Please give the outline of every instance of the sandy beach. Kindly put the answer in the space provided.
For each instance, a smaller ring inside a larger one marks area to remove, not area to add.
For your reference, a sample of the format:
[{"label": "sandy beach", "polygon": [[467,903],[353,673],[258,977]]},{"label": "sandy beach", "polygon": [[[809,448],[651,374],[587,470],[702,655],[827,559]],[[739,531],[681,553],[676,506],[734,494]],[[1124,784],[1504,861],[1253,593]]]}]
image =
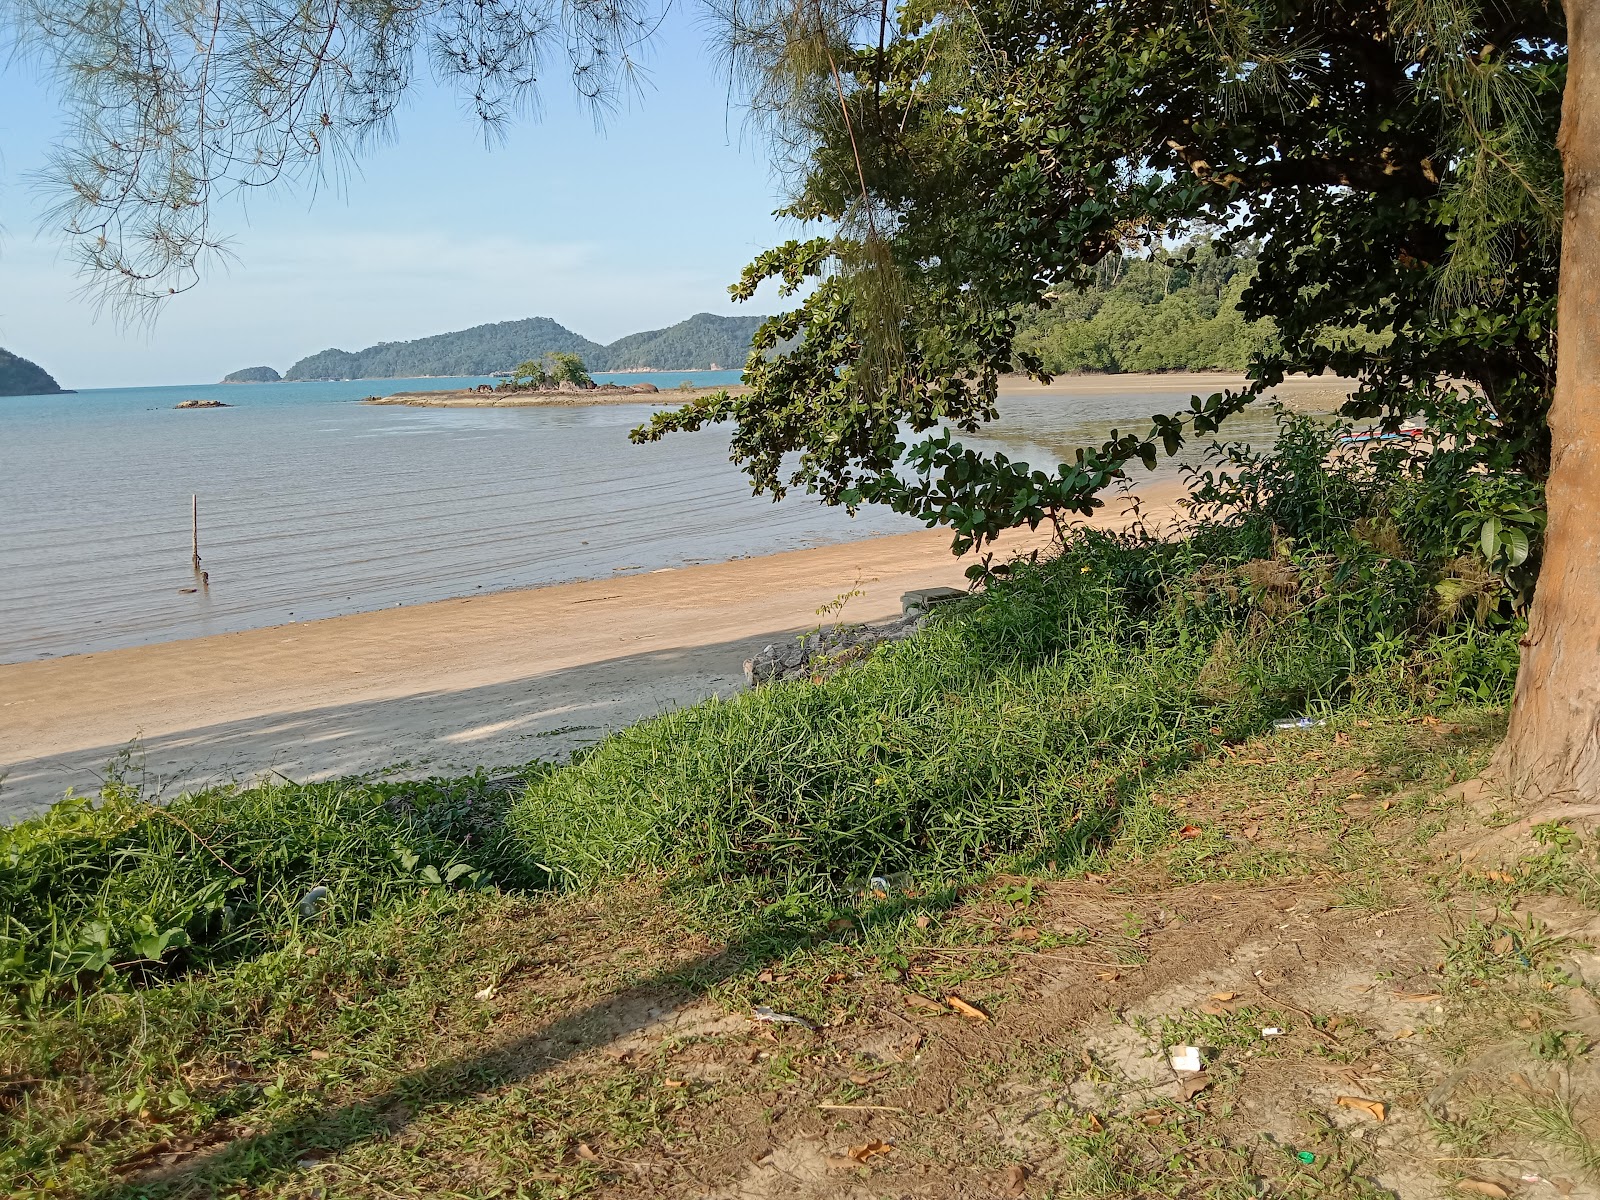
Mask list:
[{"label": "sandy beach", "polygon": [[[603,405],[652,404],[671,408],[726,391],[735,397],[749,392],[747,387],[739,385],[730,387],[673,388],[646,394],[625,391],[569,391],[485,392],[457,389],[404,392],[365,399],[364,404],[449,408],[578,407]],[[1000,393],[1163,392],[1209,394],[1223,389],[1242,387],[1246,381],[1243,374],[1224,372],[1129,373],[1110,375],[1088,374],[1056,377],[1047,385],[1024,375],[1002,376],[999,386]],[[1272,393],[1291,407],[1314,411],[1331,411],[1351,392],[1351,381],[1291,375]]]},{"label": "sandy beach", "polygon": [[[848,601],[842,619],[864,623],[899,614],[902,592],[931,585],[964,586],[965,562],[950,555],[948,532],[933,530],[645,575],[499,593],[215,636],[0,667],[0,820],[39,810],[70,789],[93,791],[113,759],[127,751],[132,772],[154,793],[171,795],[212,783],[276,772],[298,781],[383,770],[415,776],[508,766],[536,758],[557,758],[639,718],[744,688],[743,662],[760,648],[818,626],[817,609],[855,587],[865,594]],[[1182,492],[1170,484],[1141,494],[1147,521],[1173,519]],[[1045,536],[1022,533],[1001,546],[1013,554],[1045,543]],[[1094,523],[1121,524],[1127,501],[1111,499]]]}]

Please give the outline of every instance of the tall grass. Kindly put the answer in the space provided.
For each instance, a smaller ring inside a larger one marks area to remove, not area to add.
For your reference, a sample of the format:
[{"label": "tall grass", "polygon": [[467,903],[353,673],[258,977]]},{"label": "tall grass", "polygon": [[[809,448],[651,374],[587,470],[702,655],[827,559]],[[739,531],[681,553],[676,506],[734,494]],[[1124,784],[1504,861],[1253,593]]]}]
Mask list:
[{"label": "tall grass", "polygon": [[1509,679],[1500,634],[1464,629],[1407,638],[1414,598],[1400,580],[1343,582],[1314,561],[1257,558],[1263,530],[1248,525],[1207,530],[1180,544],[1084,531],[1049,562],[1027,567],[946,615],[914,640],[881,648],[861,667],[814,682],[791,683],[676,712],[621,732],[568,768],[535,781],[511,812],[510,825],[527,856],[557,885],[583,884],[641,869],[668,870],[688,877],[757,880],[768,895],[902,871],[956,874],[1020,851],[1068,862],[1101,832],[1131,789],[1284,717],[1355,702],[1381,707],[1453,702],[1471,680],[1502,696]]},{"label": "tall grass", "polygon": [[114,982],[141,983],[259,953],[311,925],[347,925],[420,888],[527,882],[518,858],[507,854],[501,825],[506,793],[480,775],[458,780],[399,784],[344,781],[305,785],[282,782],[252,787],[225,787],[179,798],[165,806],[148,803],[134,787],[113,779],[97,798],[68,798],[40,817],[0,831],[0,986],[28,1012],[47,1000]]}]

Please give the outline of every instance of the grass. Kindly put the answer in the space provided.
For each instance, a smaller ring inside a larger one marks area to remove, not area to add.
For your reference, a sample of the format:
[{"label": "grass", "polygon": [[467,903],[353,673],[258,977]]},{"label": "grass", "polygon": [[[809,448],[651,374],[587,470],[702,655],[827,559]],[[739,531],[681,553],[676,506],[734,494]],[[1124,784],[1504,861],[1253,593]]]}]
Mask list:
[{"label": "grass", "polygon": [[[1169,543],[1089,533],[842,672],[684,709],[620,732],[559,769],[533,764],[518,780],[360,780],[215,789],[156,808],[123,781],[0,834],[0,1180],[10,1193],[124,1200],[193,1195],[577,1195],[666,1185],[686,1157],[723,1180],[748,1167],[750,1146],[815,1138],[870,1145],[871,1114],[902,1123],[895,1146],[853,1172],[928,1169],[973,1195],[1021,1160],[1050,1163],[1064,1195],[1164,1194],[1214,1196],[1363,1194],[1368,1148],[1309,1109],[1299,1137],[1317,1163],[1242,1140],[1235,1118],[1260,1070],[1349,1064],[1372,1044],[1329,1031],[1335,1013],[1264,993],[1233,1012],[1133,1012],[1116,1036],[1195,1039],[1220,1063],[1204,1109],[1162,1097],[1142,1109],[1089,1109],[1065,1098],[1016,1116],[1013,1143],[975,1132],[973,1113],[1006,1108],[1011,1091],[1102,1081],[1127,1089],[1084,1025],[1122,989],[1171,976],[1193,939],[1225,937],[1207,907],[1243,905],[1269,923],[1271,888],[1331,888],[1326,910],[1352,927],[1401,903],[1555,890],[1600,898],[1600,871],[1582,837],[1549,829],[1540,858],[1506,884],[1438,863],[1431,848],[1454,812],[1444,790],[1479,769],[1498,732],[1517,629],[1430,625],[1417,616],[1429,582],[1416,566],[1350,544],[1341,560],[1257,520]],[[1511,988],[1525,1015],[1554,976],[1559,946],[1501,924],[1458,927],[1441,979],[1462,1009]],[[999,1019],[1056,994],[1099,999],[1010,1041]],[[1306,732],[1269,735],[1273,719],[1312,712],[1329,723]],[[763,1005],[812,1026],[732,1023]],[[958,1046],[959,1067],[929,1066],[921,1047]],[[1551,1062],[1582,1058],[1577,1041],[1544,1039]],[[1257,1030],[1269,1021],[1288,1033],[1264,1051]],[[675,1006],[695,1019],[661,1025]]]}]

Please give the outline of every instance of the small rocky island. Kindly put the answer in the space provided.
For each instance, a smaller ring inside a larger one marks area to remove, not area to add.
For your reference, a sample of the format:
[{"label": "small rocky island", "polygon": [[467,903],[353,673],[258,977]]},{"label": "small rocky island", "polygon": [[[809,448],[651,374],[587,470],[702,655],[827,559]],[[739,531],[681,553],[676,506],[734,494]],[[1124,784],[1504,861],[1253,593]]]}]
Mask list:
[{"label": "small rocky island", "polygon": [[274,383],[282,381],[282,375],[270,366],[255,366],[234,371],[226,375],[221,382],[225,384]]},{"label": "small rocky island", "polygon": [[210,409],[228,407],[233,405],[214,399],[190,399],[177,404],[173,407],[179,410],[202,409]]},{"label": "small rocky island", "polygon": [[67,393],[48,372],[31,361],[0,348],[0,396],[54,395]]}]

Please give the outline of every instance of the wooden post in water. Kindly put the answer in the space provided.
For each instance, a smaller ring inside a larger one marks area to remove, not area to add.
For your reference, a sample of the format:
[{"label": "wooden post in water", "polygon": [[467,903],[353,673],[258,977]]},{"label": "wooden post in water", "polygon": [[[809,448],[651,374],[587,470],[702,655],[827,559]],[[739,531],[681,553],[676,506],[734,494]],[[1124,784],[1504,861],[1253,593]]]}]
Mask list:
[{"label": "wooden post in water", "polygon": [[199,570],[201,560],[198,550],[198,494],[193,494],[191,498],[192,533],[192,565],[195,570]]}]

